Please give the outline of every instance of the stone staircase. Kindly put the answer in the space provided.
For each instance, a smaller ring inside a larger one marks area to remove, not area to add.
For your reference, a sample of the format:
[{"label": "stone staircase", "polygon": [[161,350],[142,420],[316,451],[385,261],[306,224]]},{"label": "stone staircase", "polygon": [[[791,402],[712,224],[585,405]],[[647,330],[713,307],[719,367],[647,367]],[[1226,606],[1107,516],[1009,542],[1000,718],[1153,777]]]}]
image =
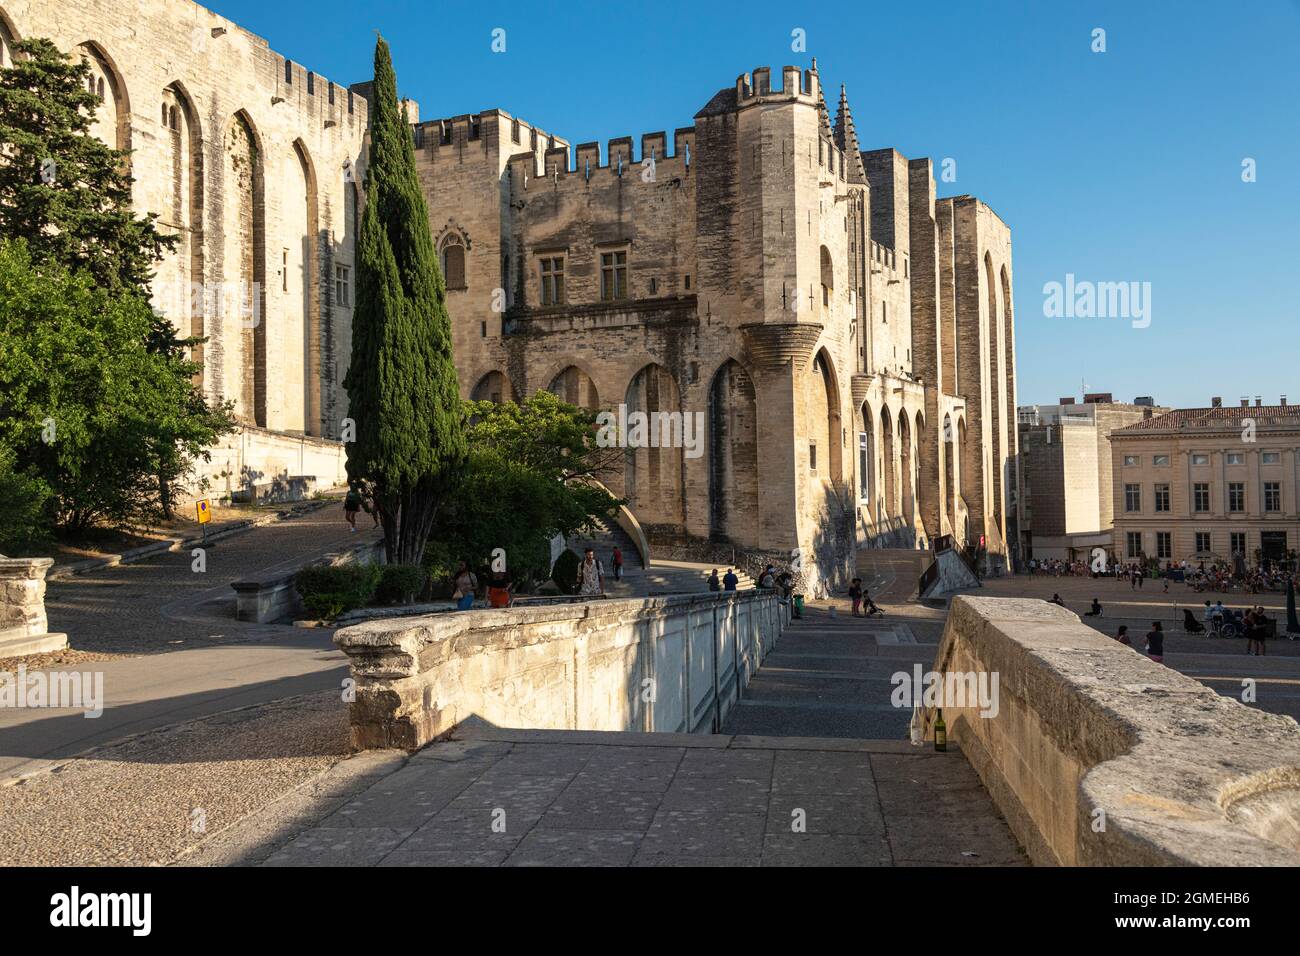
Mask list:
[{"label": "stone staircase", "polygon": [[[701,563],[652,559],[649,568],[643,568],[640,554],[634,542],[620,527],[599,522],[594,530],[586,534],[569,538],[566,545],[581,557],[587,547],[593,548],[606,573],[606,592],[612,597],[625,598],[706,591],[708,575],[714,566]],[[612,553],[616,546],[622,551],[624,559],[624,576],[622,581],[614,581]],[[754,588],[754,582],[744,570],[737,569],[738,589]],[[727,566],[717,566],[720,579],[726,574]]]}]

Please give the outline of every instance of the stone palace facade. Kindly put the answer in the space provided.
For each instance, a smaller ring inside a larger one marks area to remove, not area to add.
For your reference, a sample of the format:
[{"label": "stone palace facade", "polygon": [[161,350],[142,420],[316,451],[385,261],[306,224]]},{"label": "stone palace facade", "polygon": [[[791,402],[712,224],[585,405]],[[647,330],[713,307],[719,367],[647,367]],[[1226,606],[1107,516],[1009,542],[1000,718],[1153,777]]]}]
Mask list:
[{"label": "stone palace facade", "polygon": [[[990,207],[970,196],[937,199],[932,163],[887,149],[862,151],[843,87],[832,118],[814,60],[810,68],[756,69],[711,96],[687,128],[579,146],[498,109],[428,121],[408,102],[419,169],[446,280],[462,394],[508,401],[546,389],[594,410],[676,414],[702,424],[698,448],[670,438],[626,451],[624,472],[611,481],[656,546],[668,552],[754,562],[798,554],[810,592],[845,585],[857,548],[925,547],[941,535],[984,548],[991,566],[1006,563],[1015,541],[1017,432],[1010,230]],[[353,251],[365,154],[366,84],[345,89],[273,52],[263,40],[187,0],[0,0],[0,57],[17,36],[46,36],[89,61],[104,102],[95,131],[107,141],[130,151],[138,205],[183,239],[160,270],[154,295],[182,332],[205,335],[203,387],[212,399],[231,399],[246,429],[218,466],[264,475],[338,471],[350,339]]]}]

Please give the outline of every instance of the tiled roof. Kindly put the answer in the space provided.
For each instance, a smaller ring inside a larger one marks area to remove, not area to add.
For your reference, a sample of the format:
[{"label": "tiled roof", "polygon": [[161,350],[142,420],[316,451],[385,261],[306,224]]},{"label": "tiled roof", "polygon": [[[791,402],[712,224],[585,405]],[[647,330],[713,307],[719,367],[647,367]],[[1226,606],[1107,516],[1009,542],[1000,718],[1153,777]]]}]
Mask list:
[{"label": "tiled roof", "polygon": [[1239,428],[1243,419],[1250,419],[1259,424],[1292,420],[1300,422],[1300,406],[1283,405],[1263,406],[1252,405],[1181,409],[1176,409],[1165,414],[1151,417],[1112,432],[1113,435],[1155,430],[1179,429],[1190,427],[1207,427]]}]

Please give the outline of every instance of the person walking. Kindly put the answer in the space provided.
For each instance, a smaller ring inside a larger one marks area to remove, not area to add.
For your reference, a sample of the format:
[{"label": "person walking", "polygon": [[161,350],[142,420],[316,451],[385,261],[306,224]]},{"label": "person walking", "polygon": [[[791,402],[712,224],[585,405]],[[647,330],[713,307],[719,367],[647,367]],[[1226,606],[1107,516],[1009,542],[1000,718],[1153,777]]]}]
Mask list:
[{"label": "person walking", "polygon": [[764,589],[774,589],[776,585],[774,565],[768,564],[760,576],[757,587]]},{"label": "person walking", "polygon": [[349,525],[352,532],[357,532],[356,518],[363,505],[363,496],[354,484],[349,486],[344,502],[345,519]]},{"label": "person walking", "polygon": [[580,564],[578,578],[580,595],[587,598],[604,596],[604,578],[603,567],[594,554],[594,549],[587,547],[585,551],[584,561]]},{"label": "person walking", "polygon": [[487,582],[487,599],[490,606],[494,608],[502,608],[510,606],[513,583],[509,574],[506,570],[500,569],[492,572]]},{"label": "person walking", "polygon": [[1150,659],[1158,663],[1163,663],[1163,632],[1161,622],[1155,620],[1152,624],[1152,629],[1146,636],[1146,652]]},{"label": "person walking", "polygon": [[620,548],[616,545],[613,550],[612,555],[612,562],[615,580],[620,582],[623,578],[623,555]]},{"label": "person walking", "polygon": [[716,568],[711,570],[710,574],[707,580],[707,586],[709,591],[716,592],[720,591],[721,587],[717,569]]},{"label": "person walking", "polygon": [[456,603],[457,610],[470,610],[474,602],[478,585],[477,578],[470,569],[467,561],[461,560],[453,580],[453,588],[452,598]]},{"label": "person walking", "polygon": [[734,572],[734,568],[729,568],[723,579],[724,590],[729,591],[737,591],[738,578]]}]

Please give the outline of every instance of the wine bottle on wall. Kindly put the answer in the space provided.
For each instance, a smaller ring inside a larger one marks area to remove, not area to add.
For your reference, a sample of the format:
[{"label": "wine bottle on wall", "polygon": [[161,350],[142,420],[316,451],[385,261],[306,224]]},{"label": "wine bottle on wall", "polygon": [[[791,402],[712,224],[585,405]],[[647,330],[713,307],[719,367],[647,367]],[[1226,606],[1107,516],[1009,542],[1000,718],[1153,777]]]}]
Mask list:
[{"label": "wine bottle on wall", "polygon": [[921,746],[923,743],[923,736],[924,732],[922,715],[921,714],[919,701],[915,701],[909,728],[910,743],[914,746]]},{"label": "wine bottle on wall", "polygon": [[946,751],[946,724],[943,718],[942,711],[940,708],[937,713],[937,718],[934,727],[934,747],[935,751],[943,752]]}]

